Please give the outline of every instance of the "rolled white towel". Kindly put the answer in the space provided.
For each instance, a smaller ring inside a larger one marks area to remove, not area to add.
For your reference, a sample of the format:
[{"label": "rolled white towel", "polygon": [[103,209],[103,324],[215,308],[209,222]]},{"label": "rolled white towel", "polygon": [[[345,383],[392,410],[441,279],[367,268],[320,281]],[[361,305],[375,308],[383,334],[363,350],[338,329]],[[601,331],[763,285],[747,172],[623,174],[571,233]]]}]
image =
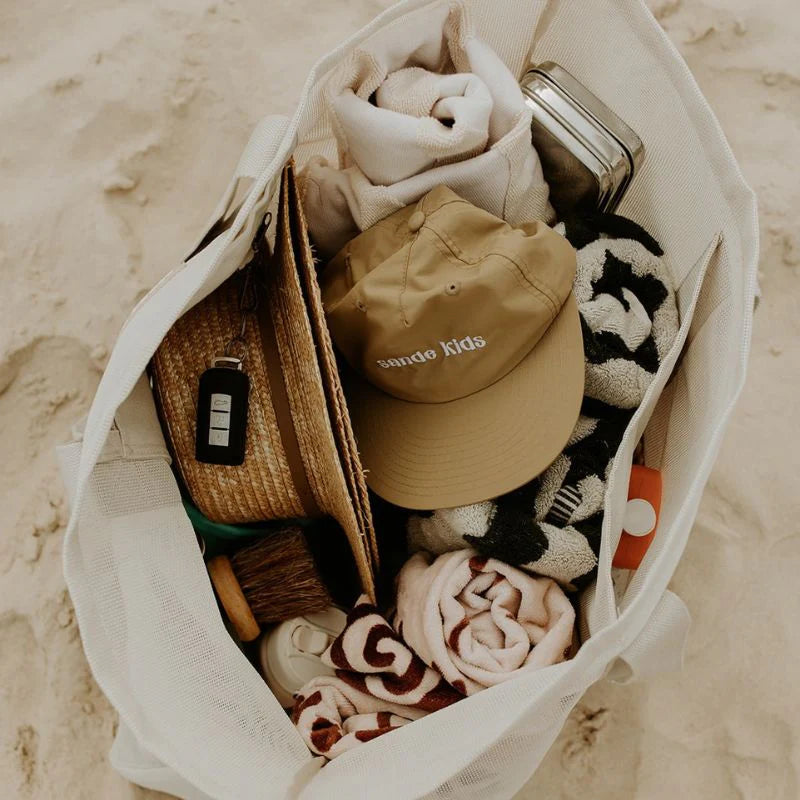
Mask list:
[{"label": "rolled white towel", "polygon": [[324,94],[338,143],[339,165],[334,165],[322,158],[312,158],[301,173],[305,207],[313,240],[324,258],[333,257],[350,239],[396,211],[416,201],[437,186],[446,185],[469,202],[515,225],[536,219],[552,222],[553,213],[539,160],[531,140],[531,115],[514,76],[491,48],[471,34],[464,8],[457,4],[444,16],[405,27],[399,26],[370,43],[370,50],[356,50],[331,75]]}]

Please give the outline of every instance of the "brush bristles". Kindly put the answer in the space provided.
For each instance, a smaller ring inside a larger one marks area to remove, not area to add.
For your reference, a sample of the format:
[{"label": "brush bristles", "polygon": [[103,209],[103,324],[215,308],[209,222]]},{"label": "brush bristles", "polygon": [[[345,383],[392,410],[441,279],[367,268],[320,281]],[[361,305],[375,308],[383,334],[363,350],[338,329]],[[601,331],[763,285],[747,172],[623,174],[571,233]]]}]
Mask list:
[{"label": "brush bristles", "polygon": [[325,609],[333,603],[319,575],[304,535],[299,528],[291,528],[284,531],[274,533],[265,538],[234,553],[230,558],[233,570],[255,618],[261,624],[277,622]]}]

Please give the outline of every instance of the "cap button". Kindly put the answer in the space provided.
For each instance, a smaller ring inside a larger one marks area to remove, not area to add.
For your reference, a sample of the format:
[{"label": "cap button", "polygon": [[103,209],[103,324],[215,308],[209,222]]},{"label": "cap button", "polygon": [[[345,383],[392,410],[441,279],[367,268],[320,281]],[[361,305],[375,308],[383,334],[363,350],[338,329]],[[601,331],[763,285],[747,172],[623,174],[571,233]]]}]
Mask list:
[{"label": "cap button", "polygon": [[413,233],[418,232],[423,226],[426,219],[425,214],[421,211],[416,211],[409,217],[408,224],[409,230]]}]

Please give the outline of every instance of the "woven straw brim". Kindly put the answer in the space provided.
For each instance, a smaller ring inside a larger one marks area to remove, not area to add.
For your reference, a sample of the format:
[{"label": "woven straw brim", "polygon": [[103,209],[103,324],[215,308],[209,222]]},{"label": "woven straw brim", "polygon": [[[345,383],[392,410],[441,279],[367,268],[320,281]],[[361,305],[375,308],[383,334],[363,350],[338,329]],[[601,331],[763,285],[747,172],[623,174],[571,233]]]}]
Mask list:
[{"label": "woven straw brim", "polygon": [[[327,397],[329,414],[342,468],[348,487],[352,508],[356,517],[356,526],[362,541],[366,540],[374,574],[379,570],[379,557],[367,486],[338,369],[332,341],[326,321],[320,288],[318,284],[314,255],[311,248],[306,221],[295,180],[294,171],[289,169],[288,176],[289,217],[296,258],[320,366],[323,386]],[[350,527],[339,520],[346,533]]]},{"label": "woven straw brim", "polygon": [[156,397],[177,470],[196,506],[212,521],[232,523],[329,515],[339,522],[352,548],[364,589],[374,597],[374,539],[366,493],[321,306],[306,229],[291,169],[288,165],[283,176],[278,210],[275,253],[264,268],[255,264],[253,278],[260,303],[246,327],[244,368],[250,381],[245,459],[241,466],[223,466],[201,463],[195,459],[196,404],[200,376],[239,331],[242,319],[239,304],[245,273],[235,274],[176,322],[155,354],[151,367]]}]

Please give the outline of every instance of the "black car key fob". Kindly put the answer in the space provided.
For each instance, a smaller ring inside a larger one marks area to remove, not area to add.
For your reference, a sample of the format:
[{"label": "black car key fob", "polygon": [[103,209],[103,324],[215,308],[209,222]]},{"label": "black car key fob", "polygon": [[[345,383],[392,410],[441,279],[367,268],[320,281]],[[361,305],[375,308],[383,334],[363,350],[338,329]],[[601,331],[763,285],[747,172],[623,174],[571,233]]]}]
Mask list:
[{"label": "black car key fob", "polygon": [[248,408],[249,379],[242,369],[242,362],[239,358],[221,357],[215,359],[212,367],[200,376],[197,412],[196,459],[203,463],[219,465],[238,466],[244,462]]}]

